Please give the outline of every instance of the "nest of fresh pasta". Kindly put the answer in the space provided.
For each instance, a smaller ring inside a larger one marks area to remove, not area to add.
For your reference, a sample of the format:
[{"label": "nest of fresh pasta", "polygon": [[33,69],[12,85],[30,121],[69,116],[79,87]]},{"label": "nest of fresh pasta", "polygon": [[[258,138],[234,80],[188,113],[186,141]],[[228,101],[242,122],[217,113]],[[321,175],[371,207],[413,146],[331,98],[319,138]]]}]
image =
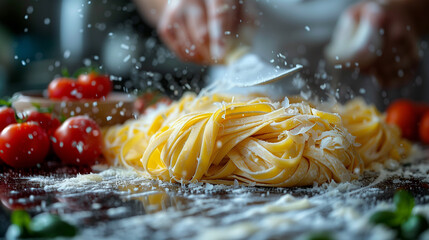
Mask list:
[{"label": "nest of fresh pasta", "polygon": [[138,119],[107,129],[104,135],[105,143],[105,156],[111,165],[131,168],[148,178],[180,183],[201,182],[231,184],[235,181],[244,184],[281,187],[308,186],[332,181],[341,182],[356,179],[366,169],[389,160],[399,162],[408,157],[411,147],[409,142],[401,138],[399,129],[394,126],[386,124],[383,116],[374,106],[368,105],[361,99],[354,100],[342,105],[338,104],[326,111],[321,111],[308,102],[295,98],[286,98],[281,102],[276,102],[264,97],[211,95],[198,97],[189,93],[170,106],[158,109],[152,113],[143,115]]}]

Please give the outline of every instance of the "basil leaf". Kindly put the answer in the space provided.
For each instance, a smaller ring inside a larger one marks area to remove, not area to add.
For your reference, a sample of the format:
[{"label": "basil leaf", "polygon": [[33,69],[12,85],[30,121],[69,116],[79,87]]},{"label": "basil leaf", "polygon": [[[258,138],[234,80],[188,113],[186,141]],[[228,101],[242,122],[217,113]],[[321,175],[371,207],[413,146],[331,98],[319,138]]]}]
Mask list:
[{"label": "basil leaf", "polygon": [[70,75],[68,69],[65,67],[61,69],[61,73],[63,77],[68,77],[66,78],[70,77]]},{"label": "basil leaf", "polygon": [[62,112],[59,117],[60,122],[63,123],[67,120],[67,118]]},{"label": "basil leaf", "polygon": [[29,214],[26,211],[22,210],[16,210],[12,212],[11,216],[11,220],[12,224],[13,224],[25,229],[28,229],[31,222],[31,218]]},{"label": "basil leaf", "polygon": [[52,104],[51,106],[47,107],[42,107],[41,104],[32,102],[31,105],[36,108],[36,111],[40,113],[52,113],[53,111],[54,105]]},{"label": "basil leaf", "polygon": [[326,232],[322,232],[318,233],[314,233],[309,235],[304,239],[307,240],[333,240],[334,238],[332,237],[330,233]]},{"label": "basil leaf", "polygon": [[370,217],[369,221],[374,224],[383,224],[389,227],[393,227],[392,228],[400,226],[401,222],[401,221],[400,217],[399,219],[396,213],[391,211],[380,211],[375,213]]},{"label": "basil leaf", "polygon": [[31,232],[29,228],[31,222],[31,218],[29,214],[26,211],[22,210],[16,210],[12,212],[11,217],[11,223],[12,223],[9,227],[6,234],[6,238],[9,239],[16,239],[25,238],[31,236]]},{"label": "basil leaf", "polygon": [[418,214],[412,216],[405,222],[401,225],[401,230],[400,234],[402,239],[418,239],[419,235],[429,228],[429,224],[427,220],[423,215]]},{"label": "basil leaf", "polygon": [[42,213],[34,217],[30,225],[30,229],[31,229],[35,236],[43,238],[51,238],[60,236],[69,237],[75,236],[77,233],[77,228],[74,226],[62,220],[59,216],[51,214],[46,213]]},{"label": "basil leaf", "polygon": [[87,67],[84,67],[80,68],[74,72],[73,77],[78,79],[79,75],[92,73],[93,72],[99,74],[100,74],[100,73],[99,69],[95,66],[91,66]]},{"label": "basil leaf", "polygon": [[37,112],[40,108],[41,110],[41,105],[38,103],[36,103],[32,102],[31,105],[36,108]]},{"label": "basil leaf", "polygon": [[5,99],[0,99],[0,106],[12,107],[10,106],[12,105],[11,101],[3,100]]},{"label": "basil leaf", "polygon": [[404,190],[400,190],[395,193],[394,198],[393,200],[396,207],[396,214],[404,221],[405,221],[411,216],[413,207],[414,207],[415,203],[413,196],[408,192]]}]

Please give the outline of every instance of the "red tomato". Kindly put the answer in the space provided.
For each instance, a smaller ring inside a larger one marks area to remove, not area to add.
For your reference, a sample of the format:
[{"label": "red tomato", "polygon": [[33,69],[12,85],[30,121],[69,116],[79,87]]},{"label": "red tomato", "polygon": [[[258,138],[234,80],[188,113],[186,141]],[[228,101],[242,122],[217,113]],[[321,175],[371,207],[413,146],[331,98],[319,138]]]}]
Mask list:
[{"label": "red tomato", "polygon": [[152,93],[148,92],[149,93],[144,93],[144,94],[138,97],[134,103],[134,107],[138,112],[143,113],[146,109],[147,107],[151,105],[155,97],[156,96]]},{"label": "red tomato", "polygon": [[423,116],[425,113],[429,111],[429,105],[426,103],[419,102],[415,103],[415,104],[417,111],[419,117]]},{"label": "red tomato", "polygon": [[54,151],[64,164],[85,165],[93,165],[102,152],[103,140],[100,129],[95,121],[85,116],[76,116],[68,119],[55,131],[53,139],[52,139]]},{"label": "red tomato", "polygon": [[2,131],[0,135],[0,157],[7,165],[18,168],[23,167],[31,167],[43,162],[48,153],[50,146],[50,142],[48,136],[43,128],[38,125],[40,124],[33,122],[27,122],[25,123],[19,123],[11,124]]},{"label": "red tomato", "polygon": [[429,144],[429,111],[427,111],[422,117],[420,121],[419,128],[419,136],[421,141],[426,144]]},{"label": "red tomato", "polygon": [[49,113],[43,113],[36,111],[30,111],[27,115],[26,121],[28,122],[33,121],[39,123],[40,126],[47,132],[49,136],[52,136],[57,128],[61,125],[61,123],[58,119],[54,117]]},{"label": "red tomato", "polygon": [[157,104],[160,103],[164,104],[169,105],[172,103],[172,99],[171,99],[167,97],[162,97],[157,103]]},{"label": "red tomato", "polygon": [[92,72],[93,73],[79,75],[78,79],[78,83],[82,88],[82,90],[83,98],[88,99],[98,99],[104,97],[106,97],[112,90],[112,84],[108,75],[100,75],[96,73]]},{"label": "red tomato", "polygon": [[140,113],[144,113],[147,109],[156,108],[158,104],[164,104],[169,105],[173,102],[170,98],[152,93],[148,92],[150,93],[145,93],[137,98],[135,102],[134,103],[134,108]]},{"label": "red tomato", "polygon": [[65,100],[75,100],[83,98],[82,94],[82,90],[80,86],[77,82],[72,79],[68,78],[58,78],[56,79],[55,79],[49,84],[48,89],[48,95],[50,99]]},{"label": "red tomato", "polygon": [[400,100],[396,101],[388,107],[386,121],[389,123],[397,125],[401,129],[402,137],[412,140],[416,139],[417,132],[418,114],[417,110],[413,102],[408,100]]},{"label": "red tomato", "polygon": [[137,98],[135,102],[134,103],[134,109],[136,109],[139,113],[143,113],[146,108],[147,107],[145,102],[144,99],[140,98]]},{"label": "red tomato", "polygon": [[16,123],[15,114],[14,110],[12,108],[8,107],[0,107],[0,132],[6,127],[11,124]]}]

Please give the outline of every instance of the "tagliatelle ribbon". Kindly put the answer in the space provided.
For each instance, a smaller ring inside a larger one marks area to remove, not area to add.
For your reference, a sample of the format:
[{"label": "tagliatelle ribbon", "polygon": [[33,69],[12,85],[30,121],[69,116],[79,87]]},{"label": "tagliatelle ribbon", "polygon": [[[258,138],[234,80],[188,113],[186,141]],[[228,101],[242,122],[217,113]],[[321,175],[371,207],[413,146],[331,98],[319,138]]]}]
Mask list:
[{"label": "tagliatelle ribbon", "polygon": [[368,167],[373,163],[379,162],[382,163],[388,159],[399,161],[407,157],[410,153],[411,147],[411,143],[405,139],[401,138],[400,129],[394,125],[390,125],[385,122],[385,117],[373,106],[368,106],[363,99],[359,98],[349,102],[343,106],[337,106],[335,109],[342,117],[344,125],[352,135],[356,137],[356,141],[359,145],[357,149],[366,167]]},{"label": "tagliatelle ribbon", "polygon": [[[395,157],[392,149],[401,140],[397,134],[397,130],[380,122],[378,127],[369,125],[367,120],[361,121],[359,117],[347,118],[352,113],[366,115],[369,108],[361,102],[356,102],[349,106],[341,109],[340,114],[321,111],[304,102],[290,103],[275,103],[266,98],[252,98],[215,95],[199,97],[189,94],[167,108],[156,113],[143,116],[137,120],[131,120],[123,125],[110,127],[104,134],[106,148],[104,154],[111,164],[132,168],[149,178],[175,182],[194,182],[198,181],[229,184],[235,181],[262,186],[277,186],[282,187],[305,186],[327,182],[334,180],[338,182],[348,181],[356,178],[368,161],[378,161],[383,158]],[[361,140],[376,145],[377,151],[359,142]],[[363,111],[355,111],[360,107]]]}]

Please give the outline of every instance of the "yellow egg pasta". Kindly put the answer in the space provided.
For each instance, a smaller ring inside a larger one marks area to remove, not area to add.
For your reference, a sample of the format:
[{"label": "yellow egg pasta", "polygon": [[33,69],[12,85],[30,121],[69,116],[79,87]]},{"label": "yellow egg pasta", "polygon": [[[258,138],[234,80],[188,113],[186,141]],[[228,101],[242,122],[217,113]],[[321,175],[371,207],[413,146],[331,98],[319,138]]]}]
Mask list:
[{"label": "yellow egg pasta", "polygon": [[[286,97],[283,103],[273,102],[267,98],[236,97],[217,95],[198,97],[189,93],[179,101],[164,109],[152,114],[144,115],[139,119],[129,121],[123,125],[108,128],[104,135],[106,147],[104,155],[112,165],[118,165],[132,168],[149,178],[175,182],[204,182],[230,184],[237,182],[261,186],[276,186],[283,187],[306,186],[332,181],[342,182],[355,179],[364,168],[364,164],[358,151],[364,145],[355,143],[355,137],[344,127],[342,117],[336,113],[324,112],[316,109],[304,102],[290,103]],[[382,151],[377,158],[389,151]],[[383,141],[382,137],[376,141]]]},{"label": "yellow egg pasta", "polygon": [[338,105],[333,110],[341,115],[344,125],[352,135],[356,137],[356,142],[358,143],[357,150],[365,164],[365,167],[370,167],[372,163],[382,163],[389,159],[399,161],[405,159],[410,153],[411,147],[411,143],[405,139],[401,138],[400,129],[393,125],[390,125],[385,122],[385,116],[378,111],[375,106],[366,104],[364,100],[358,97],[357,99],[350,101],[344,105]]}]

